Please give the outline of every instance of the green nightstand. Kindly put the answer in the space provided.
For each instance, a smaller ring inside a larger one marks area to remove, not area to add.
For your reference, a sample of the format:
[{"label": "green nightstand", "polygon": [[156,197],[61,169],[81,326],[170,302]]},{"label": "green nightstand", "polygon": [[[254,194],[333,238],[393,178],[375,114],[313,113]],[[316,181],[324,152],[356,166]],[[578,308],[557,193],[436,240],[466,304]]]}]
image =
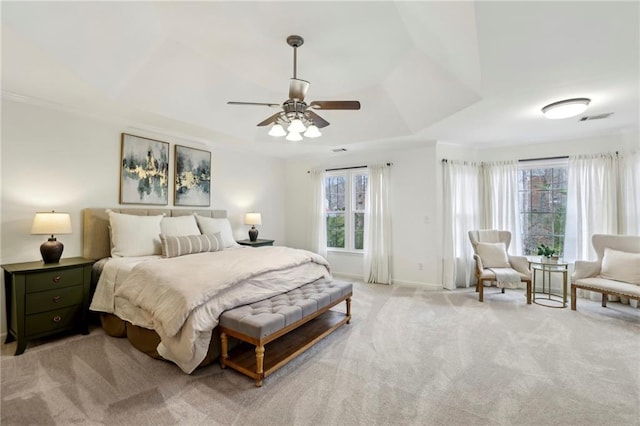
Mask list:
[{"label": "green nightstand", "polygon": [[258,239],[255,241],[251,241],[247,239],[243,240],[241,240],[237,241],[238,244],[246,246],[256,247],[269,246],[273,246],[274,240],[268,239]]},{"label": "green nightstand", "polygon": [[45,264],[41,261],[1,265],[4,270],[6,304],[7,334],[5,344],[17,340],[16,356],[22,354],[26,347],[27,341],[69,330],[77,329],[83,334],[88,334],[87,315],[90,299],[91,268],[94,261],[80,257],[61,259],[59,263]]}]

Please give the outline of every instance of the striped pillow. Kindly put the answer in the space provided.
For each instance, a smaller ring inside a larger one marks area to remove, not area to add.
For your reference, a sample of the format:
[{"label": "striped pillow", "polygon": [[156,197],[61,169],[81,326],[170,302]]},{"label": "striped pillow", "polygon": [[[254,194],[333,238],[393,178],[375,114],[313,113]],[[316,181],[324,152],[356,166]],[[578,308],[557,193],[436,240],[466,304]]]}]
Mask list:
[{"label": "striped pillow", "polygon": [[220,251],[224,249],[221,240],[220,232],[213,234],[208,234],[181,236],[166,236],[160,233],[160,238],[163,256],[168,258],[197,253]]}]

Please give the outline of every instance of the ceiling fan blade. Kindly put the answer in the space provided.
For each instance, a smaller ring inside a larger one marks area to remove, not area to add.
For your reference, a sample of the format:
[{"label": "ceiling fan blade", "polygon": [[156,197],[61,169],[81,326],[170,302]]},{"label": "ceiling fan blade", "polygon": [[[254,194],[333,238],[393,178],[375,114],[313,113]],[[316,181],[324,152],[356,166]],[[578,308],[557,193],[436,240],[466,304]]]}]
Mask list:
[{"label": "ceiling fan blade", "polygon": [[313,111],[308,110],[304,113],[313,121],[313,123],[316,127],[321,128],[328,126],[330,123],[325,120]]},{"label": "ceiling fan blade", "polygon": [[256,125],[258,126],[264,126],[268,125],[277,121],[281,114],[281,112],[277,112],[279,113],[274,114],[261,122]]},{"label": "ceiling fan blade", "polygon": [[290,79],[289,99],[296,99],[300,101],[303,101],[307,91],[310,83],[304,80],[297,79],[295,78]]},{"label": "ceiling fan blade", "polygon": [[360,110],[360,101],[312,101],[309,106],[312,108],[322,110]]},{"label": "ceiling fan blade", "polygon": [[240,102],[228,101],[227,104],[232,105],[248,105],[263,106],[274,107],[278,107],[282,106],[280,104],[268,103],[247,102]]}]

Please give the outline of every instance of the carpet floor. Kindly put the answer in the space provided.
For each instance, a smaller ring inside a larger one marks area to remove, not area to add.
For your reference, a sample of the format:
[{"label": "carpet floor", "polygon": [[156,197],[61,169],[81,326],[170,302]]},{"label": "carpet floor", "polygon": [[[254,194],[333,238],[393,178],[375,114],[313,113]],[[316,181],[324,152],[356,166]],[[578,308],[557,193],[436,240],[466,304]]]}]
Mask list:
[{"label": "carpet floor", "polygon": [[35,342],[21,356],[13,356],[15,343],[2,345],[1,366],[1,425],[89,424],[130,425],[577,425],[640,425],[640,310],[614,302],[604,309],[597,302],[578,299],[578,311],[525,304],[524,292],[515,289],[501,294],[494,288],[485,290],[485,303],[479,303],[473,290],[439,291],[355,283],[352,307],[353,320],[265,380],[262,388],[256,388],[252,380],[232,370],[210,365],[187,375],[171,363],[151,359],[130,346],[127,340],[108,337],[96,326],[88,336],[75,335]]}]

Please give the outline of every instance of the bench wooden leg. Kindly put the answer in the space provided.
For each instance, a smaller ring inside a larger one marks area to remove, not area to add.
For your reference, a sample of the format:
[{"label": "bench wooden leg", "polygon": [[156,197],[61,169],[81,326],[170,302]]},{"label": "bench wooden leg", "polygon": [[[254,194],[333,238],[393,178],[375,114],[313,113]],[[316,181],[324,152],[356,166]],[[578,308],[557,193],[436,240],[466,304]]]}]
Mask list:
[{"label": "bench wooden leg", "polygon": [[572,285],[571,288],[571,310],[576,310],[576,297],[577,299],[576,293],[577,293],[576,289],[577,288]]},{"label": "bench wooden leg", "polygon": [[264,355],[265,349],[263,345],[259,345],[255,347],[256,359],[256,372],[258,376],[256,380],[256,387],[261,387],[263,380],[263,373],[264,373],[263,369]]},{"label": "bench wooden leg", "polygon": [[220,360],[221,368],[225,370],[226,366],[225,362],[228,357],[228,341],[226,333],[222,332],[221,332],[220,336],[221,342],[221,353]]},{"label": "bench wooden leg", "polygon": [[346,323],[349,324],[350,324],[351,314],[351,298],[348,298],[345,300],[346,304],[346,315],[348,319]]},{"label": "bench wooden leg", "polygon": [[602,307],[606,307],[607,305],[608,296],[607,293],[603,293],[602,296]]}]

